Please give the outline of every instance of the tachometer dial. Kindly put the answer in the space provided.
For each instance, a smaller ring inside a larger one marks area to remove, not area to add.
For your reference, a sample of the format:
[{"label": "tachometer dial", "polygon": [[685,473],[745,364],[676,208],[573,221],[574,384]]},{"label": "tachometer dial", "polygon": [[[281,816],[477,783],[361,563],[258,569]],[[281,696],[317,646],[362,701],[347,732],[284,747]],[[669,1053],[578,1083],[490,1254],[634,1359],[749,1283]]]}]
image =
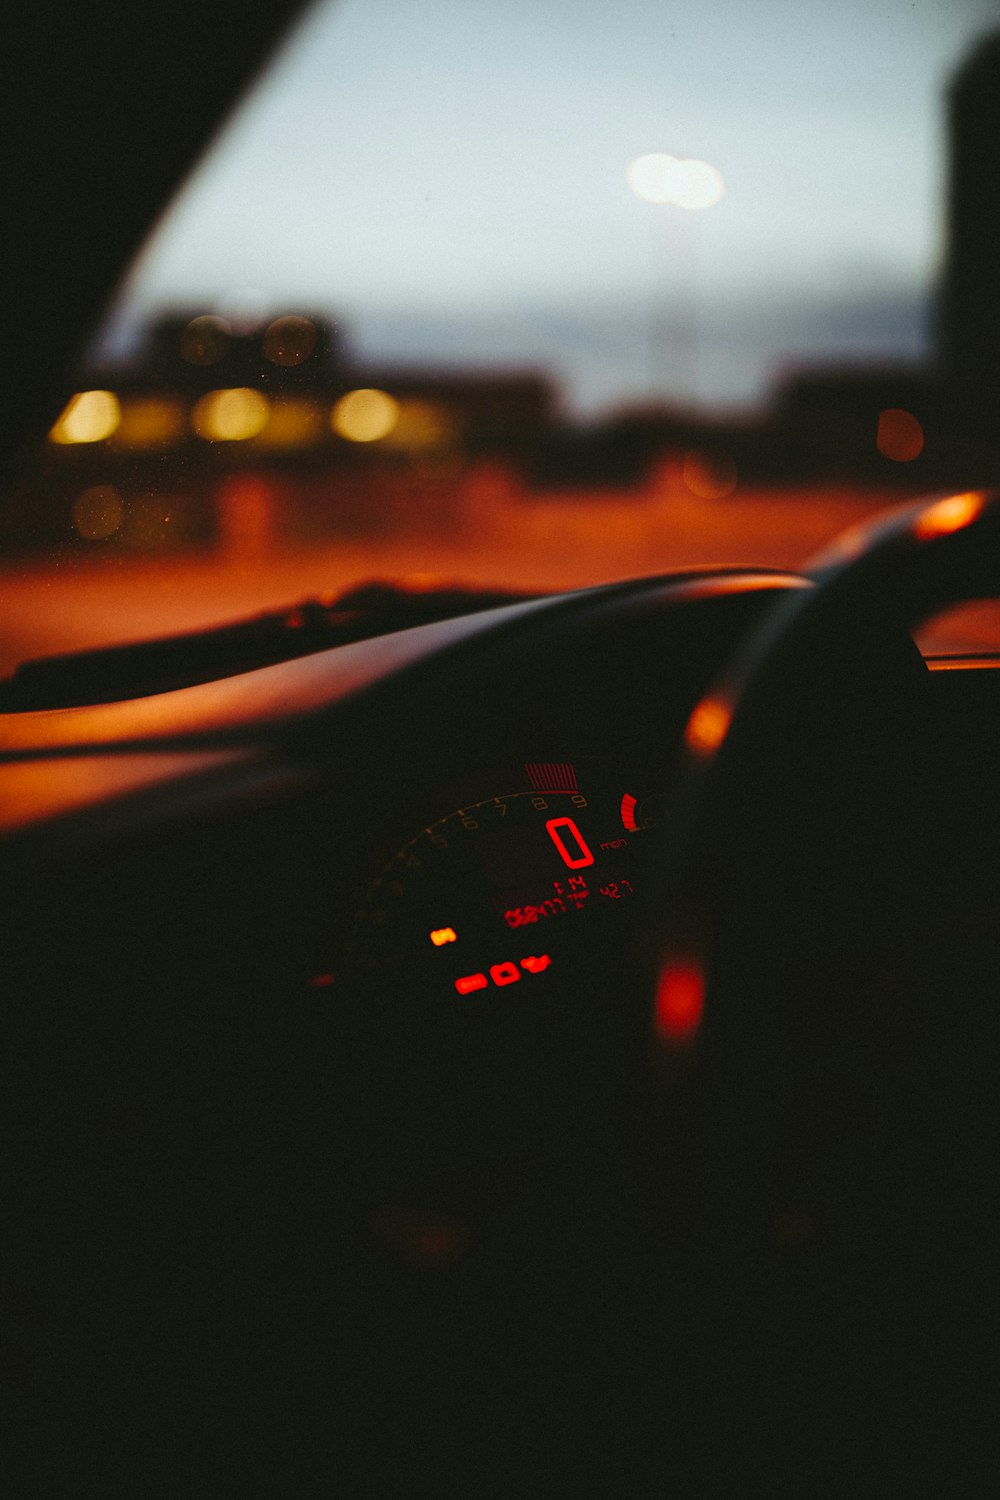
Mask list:
[{"label": "tachometer dial", "polygon": [[371,887],[352,939],[352,959],[360,968],[401,970],[444,994],[474,997],[519,986],[522,993],[556,971],[568,950],[587,944],[609,921],[614,928],[641,883],[643,829],[623,827],[621,783],[602,771],[578,779],[576,768],[568,762],[527,762],[495,794],[470,800],[422,828],[393,854]]}]

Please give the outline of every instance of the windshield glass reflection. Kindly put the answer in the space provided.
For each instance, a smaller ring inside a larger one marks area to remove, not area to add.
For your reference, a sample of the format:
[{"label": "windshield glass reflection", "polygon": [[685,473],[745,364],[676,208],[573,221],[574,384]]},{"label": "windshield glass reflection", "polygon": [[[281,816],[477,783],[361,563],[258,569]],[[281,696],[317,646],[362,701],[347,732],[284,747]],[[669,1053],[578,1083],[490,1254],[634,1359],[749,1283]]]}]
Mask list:
[{"label": "windshield glass reflection", "polygon": [[749,14],[732,0],[699,11],[640,0],[615,8],[560,3],[348,0],[318,7],[234,122],[144,255],[35,464],[5,507],[0,525],[7,618],[3,670],[24,656],[199,627],[380,578],[544,591],[715,562],[799,567],[838,530],[891,503],[931,489],[987,483],[995,471],[1000,315],[988,227],[996,218],[1000,43],[983,38],[993,9],[982,4],[802,7],[775,0]]}]

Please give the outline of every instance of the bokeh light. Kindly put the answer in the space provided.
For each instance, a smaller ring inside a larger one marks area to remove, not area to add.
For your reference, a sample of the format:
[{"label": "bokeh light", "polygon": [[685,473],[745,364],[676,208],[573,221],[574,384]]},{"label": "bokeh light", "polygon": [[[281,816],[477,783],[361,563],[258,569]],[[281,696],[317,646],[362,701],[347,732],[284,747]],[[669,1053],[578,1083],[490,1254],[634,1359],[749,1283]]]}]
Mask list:
[{"label": "bokeh light", "polygon": [[272,400],[270,414],[266,427],[260,432],[260,443],[270,448],[281,449],[293,449],[307,446],[318,440],[324,429],[323,412],[314,402],[304,399],[278,397]]},{"label": "bokeh light", "polygon": [[192,416],[192,424],[197,434],[208,440],[236,441],[249,439],[262,432],[268,421],[271,408],[267,399],[261,392],[247,387],[214,390],[201,398],[195,407]]},{"label": "bokeh light", "polygon": [[662,967],[657,984],[654,1006],[654,1022],[658,1038],[669,1046],[685,1045],[693,1042],[701,1025],[705,998],[705,975],[701,964],[694,956],[668,955]]},{"label": "bokeh light", "polygon": [[877,428],[876,443],[878,451],[885,457],[898,462],[908,462],[917,458],[924,447],[924,432],[919,420],[909,411],[902,409],[885,409],[879,413]]},{"label": "bokeh light", "polygon": [[293,367],[302,364],[312,355],[317,343],[317,329],[310,320],[299,316],[285,316],[275,320],[268,326],[262,341],[263,353],[270,362],[281,367]]},{"label": "bokeh light", "polygon": [[685,730],[685,741],[689,749],[697,756],[707,758],[713,756],[723,743],[732,719],[732,708],[727,699],[718,694],[710,694],[701,699],[689,717]]},{"label": "bokeh light", "polygon": [[441,403],[414,398],[406,398],[399,401],[397,421],[388,437],[393,447],[399,447],[414,452],[424,452],[446,448],[453,444],[457,435],[455,419]]},{"label": "bokeh light", "polygon": [[714,205],[724,196],[725,187],[721,174],[710,164],[701,160],[678,158],[668,153],[654,152],[635,158],[625,172],[632,192],[643,201],[660,204],[671,204],[690,211],[699,211]]},{"label": "bokeh light", "polygon": [[690,492],[703,499],[718,499],[732,494],[737,487],[738,477],[737,465],[731,455],[723,449],[699,449],[686,452],[683,459],[682,472],[684,484]]},{"label": "bokeh light", "polygon": [[679,180],[673,200],[676,205],[688,211],[700,211],[718,203],[724,195],[725,187],[721,174],[707,162],[695,159],[680,162]]},{"label": "bokeh light", "polygon": [[984,497],[980,492],[971,491],[947,497],[930,505],[919,514],[914,525],[914,532],[918,539],[925,541],[952,534],[971,524],[980,514],[984,507]]},{"label": "bokeh light", "polygon": [[229,350],[233,331],[227,320],[215,315],[202,315],[191,320],[182,331],[180,338],[180,350],[182,358],[188,363],[199,366],[209,366],[221,360]]},{"label": "bokeh light", "polygon": [[680,160],[669,153],[656,152],[645,154],[634,159],[627,168],[626,175],[630,187],[634,194],[645,201],[655,203],[668,203],[674,201],[674,195],[681,182]]},{"label": "bokeh light", "polygon": [[375,442],[389,435],[399,422],[400,404],[383,390],[362,388],[348,392],[336,402],[331,415],[331,425],[335,433],[351,442],[364,443]]},{"label": "bokeh light", "polygon": [[118,492],[112,485],[99,485],[86,488],[76,497],[72,510],[74,528],[85,540],[96,541],[108,538],[120,529],[124,516],[124,505]]},{"label": "bokeh light", "polygon": [[112,392],[105,390],[92,390],[75,394],[69,402],[49,435],[53,442],[63,445],[98,442],[108,438],[117,428],[121,420],[121,408],[117,396]]},{"label": "bokeh light", "polygon": [[184,413],[180,402],[151,397],[127,400],[122,403],[121,422],[115,433],[115,444],[129,449],[144,450],[160,448],[180,439],[184,430]]}]

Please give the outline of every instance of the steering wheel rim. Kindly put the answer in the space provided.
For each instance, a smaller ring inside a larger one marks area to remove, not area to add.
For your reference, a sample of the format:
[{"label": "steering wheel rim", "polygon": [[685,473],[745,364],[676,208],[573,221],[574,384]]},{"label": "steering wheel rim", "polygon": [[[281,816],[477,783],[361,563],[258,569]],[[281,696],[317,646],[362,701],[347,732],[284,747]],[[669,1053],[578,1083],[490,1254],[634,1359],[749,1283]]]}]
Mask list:
[{"label": "steering wheel rim", "polygon": [[[921,731],[926,667],[908,632],[935,611],[1000,592],[1000,496],[977,490],[923,502],[845,535],[809,570],[816,587],[785,600],[692,713],[686,731],[687,764],[674,805],[664,877],[668,900],[653,1018],[654,1091],[659,1095],[660,1156],[686,1156],[694,1186],[706,1345],[720,1351],[710,1379],[712,1405],[729,1401],[735,1435],[719,1473],[775,1459],[760,1448],[772,1398],[799,1403],[800,1452],[787,1462],[796,1484],[810,1486],[841,1468],[831,1492],[846,1493],[860,1473],[846,1456],[844,1422],[862,1423],[884,1375],[879,1360],[903,1364],[912,1357],[909,1329],[887,1335],[874,1308],[890,1281],[893,1257],[869,1248],[860,1229],[828,1235],[796,1198],[805,1170],[790,1118],[802,1118],[800,1095],[822,1117],[824,1083],[810,1073],[823,1047],[834,1055],[830,1074],[858,1083],[858,976],[887,963],[909,941],[915,918],[907,898],[924,787],[907,777],[911,736]],[[887,1462],[935,1461],[911,1428],[918,1378],[906,1370],[894,1420],[869,1432],[859,1451]],[[908,1305],[901,1291],[892,1317],[904,1318]],[[810,985],[823,1003],[798,1003]],[[873,996],[886,976],[872,977]]]},{"label": "steering wheel rim", "polygon": [[797,592],[779,605],[694,708],[685,731],[685,757],[674,802],[666,872],[668,898],[661,973],[683,961],[689,970],[688,997],[676,994],[673,1015],[660,994],[653,1032],[662,1051],[684,1054],[699,1040],[707,997],[710,938],[731,881],[720,878],[720,863],[729,855],[736,805],[758,778],[746,762],[775,744],[774,715],[786,710],[791,694],[812,691],[818,669],[823,675],[818,689],[825,697],[833,686],[867,698],[872,691],[882,695],[886,684],[875,675],[887,666],[896,667],[907,688],[920,682],[926,668],[908,632],[933,613],[957,603],[989,597],[1000,591],[1000,492],[972,491],[915,504],[843,534],[807,571],[816,587]]}]

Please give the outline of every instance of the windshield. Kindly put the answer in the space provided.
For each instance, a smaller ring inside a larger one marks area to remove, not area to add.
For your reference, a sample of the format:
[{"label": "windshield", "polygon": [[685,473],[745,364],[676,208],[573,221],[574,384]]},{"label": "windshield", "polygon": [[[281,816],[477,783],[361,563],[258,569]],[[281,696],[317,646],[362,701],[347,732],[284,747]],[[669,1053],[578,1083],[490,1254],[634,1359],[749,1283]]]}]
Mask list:
[{"label": "windshield", "polygon": [[983,419],[982,391],[996,388],[997,291],[985,235],[995,218],[999,49],[983,39],[996,14],[988,0],[740,4],[727,0],[705,7],[636,0],[610,7],[583,0],[341,0],[316,6],[185,189],[141,258],[79,373],[76,393],[2,511],[3,671],[29,656],[194,629],[381,579],[420,589],[458,585],[524,592],[557,590],[706,563],[799,566],[836,532],[895,501],[932,489],[986,482],[996,470],[995,425]]}]

